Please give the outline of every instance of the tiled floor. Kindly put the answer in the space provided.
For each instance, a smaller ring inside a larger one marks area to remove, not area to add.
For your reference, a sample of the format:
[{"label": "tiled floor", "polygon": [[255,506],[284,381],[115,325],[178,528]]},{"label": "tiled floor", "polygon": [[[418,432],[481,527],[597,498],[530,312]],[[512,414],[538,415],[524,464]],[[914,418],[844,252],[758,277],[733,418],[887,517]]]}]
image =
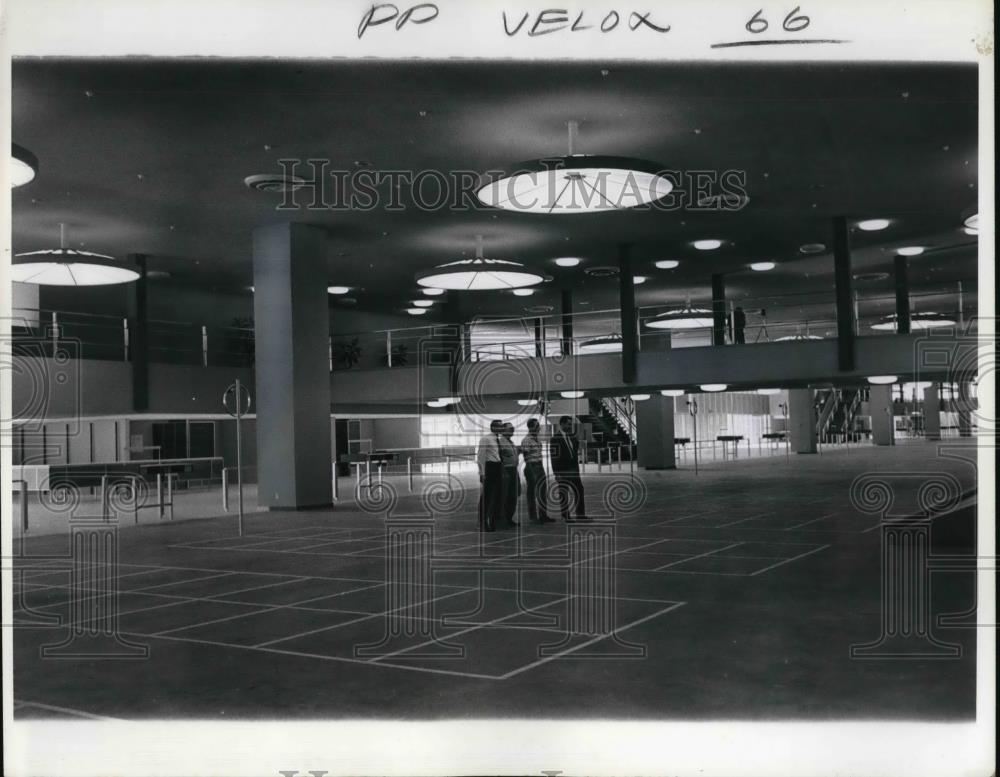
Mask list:
[{"label": "tiled floor", "polygon": [[[944,457],[932,443],[876,451],[859,449],[785,460],[778,457],[691,472],[605,473],[586,478],[590,523],[567,525],[560,523],[481,535],[475,529],[475,483],[455,478],[447,504],[403,491],[389,514],[379,513],[372,497],[346,501],[331,511],[249,515],[244,537],[236,534],[234,517],[152,525],[116,534],[117,563],[111,588],[102,588],[101,566],[82,566],[71,583],[70,541],[64,534],[29,538],[15,561],[15,684],[18,716],[207,717],[319,716],[417,718],[500,716],[690,718],[870,717],[967,718],[974,714],[974,629],[936,627],[937,639],[962,646],[961,656],[949,659],[851,659],[850,646],[876,640],[881,632],[880,518],[854,509],[848,495],[856,475],[874,472],[897,478],[901,490],[943,471],[968,490],[975,485],[975,470],[960,456]],[[970,607],[973,575],[962,568],[933,575],[933,612],[959,612]],[[117,608],[117,638],[96,633],[109,608]],[[41,647],[65,642],[78,632],[54,657],[43,657]]]}]

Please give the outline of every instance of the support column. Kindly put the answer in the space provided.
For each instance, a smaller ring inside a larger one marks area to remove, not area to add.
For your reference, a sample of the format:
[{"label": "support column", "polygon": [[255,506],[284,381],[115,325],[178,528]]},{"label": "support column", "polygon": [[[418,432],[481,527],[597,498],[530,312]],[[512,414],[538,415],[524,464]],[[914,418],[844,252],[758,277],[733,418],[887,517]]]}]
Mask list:
[{"label": "support column", "polygon": [[711,277],[713,322],[712,337],[712,345],[725,345],[726,321],[726,304],[724,275],[714,273]]},{"label": "support column", "polygon": [[895,444],[892,392],[892,385],[872,385],[869,392],[869,406],[872,430],[872,440],[875,445],[886,446]]},{"label": "support column", "polygon": [[146,412],[149,408],[149,357],[146,255],[135,254],[128,257],[140,275],[136,281],[128,285],[126,295],[126,314],[128,330],[128,357],[131,364],[132,382],[132,409],[136,412]]},{"label": "support column", "polygon": [[648,400],[636,402],[636,420],[638,444],[638,463],[640,467],[651,470],[662,469],[674,469],[676,466],[674,440],[675,434],[674,422],[675,402],[673,397],[655,395]]},{"label": "support column", "polygon": [[789,439],[791,449],[797,453],[804,454],[816,453],[818,436],[817,429],[817,421],[814,400],[814,390],[808,389],[792,389],[788,391]]},{"label": "support column", "polygon": [[567,356],[572,355],[573,326],[572,311],[572,291],[569,289],[562,289],[561,294],[561,320],[562,330],[561,351],[562,355]]},{"label": "support column", "polygon": [[972,411],[975,405],[975,401],[972,396],[971,384],[962,380],[958,385],[959,394],[958,399],[954,404],[957,410],[957,416],[959,437],[972,437]]},{"label": "support column", "polygon": [[940,397],[938,384],[935,383],[923,389],[923,401],[922,405],[925,436],[927,440],[941,440],[940,407]]},{"label": "support column", "polygon": [[911,323],[907,261],[906,256],[895,256],[894,261],[894,276],[897,334],[909,334],[911,330]]},{"label": "support column", "polygon": [[329,315],[326,288],[326,231],[309,225],[286,222],[259,227],[253,233],[255,335],[256,339],[256,394],[258,470],[258,504],[269,509],[292,509],[331,504],[330,378],[328,368]]},{"label": "support column", "polygon": [[534,321],[534,330],[535,356],[542,359],[545,355],[545,336],[544,323],[542,318],[536,318]]},{"label": "support column", "polygon": [[634,276],[631,261],[631,246],[627,244],[619,244],[619,287],[620,317],[622,341],[622,381],[626,384],[635,384],[636,372],[637,333]]},{"label": "support column", "polygon": [[847,220],[843,215],[833,218],[834,275],[838,341],[838,366],[841,371],[849,371],[854,369],[855,359],[855,336],[857,324],[853,302],[851,258]]}]

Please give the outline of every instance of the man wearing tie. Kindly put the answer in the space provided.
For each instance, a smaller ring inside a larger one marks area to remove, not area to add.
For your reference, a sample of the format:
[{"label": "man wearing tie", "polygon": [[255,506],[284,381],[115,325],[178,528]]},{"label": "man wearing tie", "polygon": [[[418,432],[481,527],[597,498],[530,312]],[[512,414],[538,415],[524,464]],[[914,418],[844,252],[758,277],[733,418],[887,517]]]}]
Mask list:
[{"label": "man wearing tie", "polygon": [[542,443],[539,438],[540,424],[536,418],[531,418],[527,423],[528,432],[522,440],[520,446],[520,450],[525,462],[524,472],[526,481],[528,510],[529,518],[532,523],[541,523],[554,522],[548,515],[547,506],[547,491],[546,474],[542,461]]},{"label": "man wearing tie", "polygon": [[518,473],[518,451],[511,439],[515,431],[514,425],[508,422],[503,424],[498,440],[503,471],[502,526],[506,528],[516,527],[520,523],[514,519],[517,510],[520,487],[520,481]]},{"label": "man wearing tie", "polygon": [[573,431],[573,419],[565,415],[559,418],[559,429],[553,434],[550,446],[551,467],[557,483],[557,494],[561,512],[565,521],[571,522],[569,504],[571,500],[575,505],[575,516],[577,520],[585,520],[584,492],[579,467],[579,447]]},{"label": "man wearing tie", "polygon": [[477,452],[477,462],[480,480],[482,485],[479,510],[480,518],[480,531],[494,532],[498,520],[502,520],[503,510],[504,470],[500,452],[500,444],[499,440],[503,425],[500,420],[493,420],[490,425],[490,432],[480,439]]}]

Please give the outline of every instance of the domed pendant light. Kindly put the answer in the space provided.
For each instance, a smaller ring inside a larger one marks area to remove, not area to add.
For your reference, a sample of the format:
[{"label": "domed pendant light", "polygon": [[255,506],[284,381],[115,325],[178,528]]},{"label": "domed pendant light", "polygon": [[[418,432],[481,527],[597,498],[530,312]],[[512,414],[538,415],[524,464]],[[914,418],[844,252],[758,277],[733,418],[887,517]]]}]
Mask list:
[{"label": "domed pendant light", "polygon": [[561,157],[533,160],[517,164],[515,173],[487,184],[477,191],[478,200],[489,206],[526,213],[569,214],[600,212],[632,208],[661,199],[672,191],[673,183],[661,174],[663,167],[651,161],[629,157],[579,154],[575,152],[578,123],[572,120],[568,125],[568,155]]},{"label": "domed pendant light", "polygon": [[66,247],[65,224],[60,223],[60,249],[47,249],[17,254],[11,266],[11,279],[16,282],[60,286],[85,286],[118,284],[131,282],[140,278],[140,273],[135,269],[118,262],[111,256]]},{"label": "domed pendant light", "polygon": [[612,334],[598,337],[587,340],[581,342],[578,348],[578,354],[613,353],[620,353],[622,350],[622,335],[613,332]]},{"label": "domed pendant light", "polygon": [[710,328],[714,325],[712,311],[701,308],[692,308],[689,297],[683,308],[666,311],[646,322],[647,328],[660,329],[679,330],[702,329]]},{"label": "domed pendant light", "polygon": [[11,187],[15,188],[28,183],[35,178],[38,168],[38,160],[30,151],[12,142],[12,147],[9,171]]},{"label": "domed pendant light", "polygon": [[507,260],[485,258],[483,254],[483,243],[482,236],[477,236],[476,258],[472,259],[464,259],[441,265],[430,271],[418,274],[417,283],[422,286],[443,289],[476,291],[484,290],[513,289],[535,285],[544,281],[544,276],[520,263]]},{"label": "domed pendant light", "polygon": [[[910,328],[914,331],[957,326],[957,321],[943,314],[930,311],[926,312],[910,312]],[[872,330],[887,331],[898,331],[897,314],[890,314],[883,317],[880,322],[871,326]]]}]

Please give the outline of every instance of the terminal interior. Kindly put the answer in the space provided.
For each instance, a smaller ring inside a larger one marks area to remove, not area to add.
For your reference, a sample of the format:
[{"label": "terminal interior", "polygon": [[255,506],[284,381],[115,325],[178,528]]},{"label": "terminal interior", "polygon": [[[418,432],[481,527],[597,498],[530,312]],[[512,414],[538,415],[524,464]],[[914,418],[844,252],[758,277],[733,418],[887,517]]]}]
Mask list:
[{"label": "terminal interior", "polygon": [[[320,62],[17,59],[13,64],[13,200],[13,498],[16,716],[86,718],[222,717],[897,718],[961,720],[975,717],[975,541],[978,398],[977,76],[971,65],[701,65],[612,63]],[[479,532],[476,448],[494,418],[512,422],[518,442],[536,417],[545,445],[562,416],[573,420],[590,522],[530,524],[521,498],[515,530]],[[479,189],[486,176],[509,183],[527,160],[556,160],[571,170],[672,171],[672,204],[589,199],[539,210]],[[909,531],[936,574],[911,613],[886,612],[887,559],[909,547]],[[81,536],[110,538],[111,556],[81,556]]]}]

